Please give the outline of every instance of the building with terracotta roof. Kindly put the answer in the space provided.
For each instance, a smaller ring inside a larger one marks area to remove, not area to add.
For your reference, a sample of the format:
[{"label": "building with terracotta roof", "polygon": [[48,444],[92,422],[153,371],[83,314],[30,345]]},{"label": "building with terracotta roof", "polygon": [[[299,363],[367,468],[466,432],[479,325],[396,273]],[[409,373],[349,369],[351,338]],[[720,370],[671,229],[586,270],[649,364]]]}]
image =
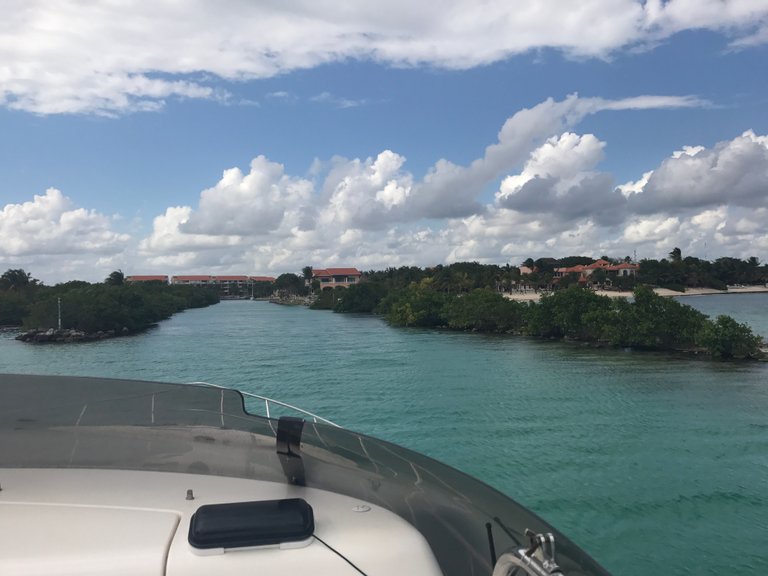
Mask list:
[{"label": "building with terracotta roof", "polygon": [[355,268],[336,268],[312,269],[312,279],[319,281],[321,290],[328,288],[332,288],[341,287],[345,288],[360,282],[362,275],[360,271]]},{"label": "building with terracotta roof", "polygon": [[167,284],[170,278],[166,275],[131,275],[125,277],[125,282],[131,283],[142,282],[162,282]]},{"label": "building with terracotta roof", "polygon": [[208,275],[174,275],[171,279],[171,284],[192,285],[209,285],[215,283],[214,276]]},{"label": "building with terracotta roof", "polygon": [[217,286],[221,298],[228,299],[246,298],[253,295],[253,288],[255,283],[271,283],[275,281],[275,277],[265,276],[227,275],[178,275],[171,278],[171,284],[206,286]]},{"label": "building with terracotta roof", "polygon": [[214,282],[218,285],[221,298],[243,298],[253,295],[253,285],[257,282],[274,282],[275,278],[266,276],[223,275],[214,276]]},{"label": "building with terracotta roof", "polygon": [[250,290],[250,284],[249,277],[245,275],[222,275],[213,277],[214,283],[218,286],[220,298],[241,298],[248,294]]},{"label": "building with terracotta roof", "polygon": [[555,278],[562,278],[570,274],[574,274],[578,276],[578,283],[587,285],[590,281],[589,277],[597,270],[603,270],[610,276],[617,277],[623,277],[636,276],[640,266],[636,264],[628,262],[624,262],[615,265],[601,259],[589,265],[578,265],[570,267],[566,267],[556,268],[554,274]]},{"label": "building with terracotta roof", "polygon": [[639,264],[637,264],[626,262],[619,263],[621,264],[611,266],[606,269],[608,272],[612,272],[621,277],[636,276],[640,268]]}]

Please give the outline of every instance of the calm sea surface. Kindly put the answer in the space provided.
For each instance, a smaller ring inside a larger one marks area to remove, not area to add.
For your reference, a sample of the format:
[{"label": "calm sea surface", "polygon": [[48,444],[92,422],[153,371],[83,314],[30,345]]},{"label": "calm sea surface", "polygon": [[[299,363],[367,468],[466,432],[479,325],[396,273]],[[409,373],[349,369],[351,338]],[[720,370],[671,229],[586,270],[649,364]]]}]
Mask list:
[{"label": "calm sea surface", "polygon": [[[416,449],[479,477],[537,512],[574,539],[616,575],[717,575],[764,576],[768,571],[768,363],[723,363],[639,352],[595,350],[581,346],[470,334],[394,329],[378,319],[245,301],[182,313],[143,335],[89,344],[34,346],[15,342],[10,333],[0,333],[0,372],[94,375],[180,382],[201,380],[234,387],[294,403],[351,428]],[[709,314],[728,313],[768,336],[768,294],[687,298],[683,300]]]}]

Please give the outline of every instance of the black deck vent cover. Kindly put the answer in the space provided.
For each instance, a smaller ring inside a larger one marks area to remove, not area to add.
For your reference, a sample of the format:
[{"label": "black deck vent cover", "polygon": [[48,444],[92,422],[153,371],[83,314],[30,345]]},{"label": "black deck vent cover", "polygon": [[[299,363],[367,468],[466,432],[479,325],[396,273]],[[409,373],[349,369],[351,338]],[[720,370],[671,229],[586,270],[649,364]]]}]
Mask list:
[{"label": "black deck vent cover", "polygon": [[247,547],[277,544],[305,540],[314,533],[314,520],[312,507],[302,498],[288,499],[205,505],[198,508],[191,518],[188,539],[190,545],[199,549]]}]

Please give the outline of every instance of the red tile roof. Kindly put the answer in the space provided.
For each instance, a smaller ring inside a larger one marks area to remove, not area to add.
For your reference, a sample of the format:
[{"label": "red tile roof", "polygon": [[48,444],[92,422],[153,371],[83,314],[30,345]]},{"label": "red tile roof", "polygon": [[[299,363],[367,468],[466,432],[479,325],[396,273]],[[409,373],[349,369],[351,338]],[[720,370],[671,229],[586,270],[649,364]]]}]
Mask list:
[{"label": "red tile roof", "polygon": [[172,278],[175,282],[176,280],[183,281],[212,281],[214,277],[209,275],[181,275],[179,276],[173,276]]},{"label": "red tile roof", "polygon": [[130,275],[124,279],[129,282],[154,281],[161,281],[168,282],[168,275]]},{"label": "red tile roof", "polygon": [[235,281],[246,282],[250,281],[257,282],[274,282],[275,278],[268,276],[227,275],[178,275],[172,277],[173,281],[191,282],[194,281],[221,282],[231,282]]},{"label": "red tile roof", "polygon": [[585,267],[591,269],[603,268],[607,268],[611,266],[610,262],[601,259]]},{"label": "red tile roof", "polygon": [[326,269],[313,269],[312,273],[313,277],[324,276],[338,276],[342,275],[347,276],[360,276],[363,274],[355,268],[328,268]]}]

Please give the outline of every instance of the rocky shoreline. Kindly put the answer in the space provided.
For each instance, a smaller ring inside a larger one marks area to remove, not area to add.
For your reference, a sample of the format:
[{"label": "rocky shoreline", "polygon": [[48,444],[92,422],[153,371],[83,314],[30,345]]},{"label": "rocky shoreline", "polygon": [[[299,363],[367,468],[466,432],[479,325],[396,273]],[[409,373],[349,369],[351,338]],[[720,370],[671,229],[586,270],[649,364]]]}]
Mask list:
[{"label": "rocky shoreline", "polygon": [[112,330],[89,333],[71,329],[35,329],[27,331],[17,335],[15,339],[23,342],[34,343],[61,343],[88,342],[130,335],[131,333],[129,329],[125,327],[119,331]]},{"label": "rocky shoreline", "polygon": [[290,296],[286,297],[275,297],[269,298],[269,302],[271,303],[290,306],[308,306],[312,303],[312,299],[307,296]]}]

